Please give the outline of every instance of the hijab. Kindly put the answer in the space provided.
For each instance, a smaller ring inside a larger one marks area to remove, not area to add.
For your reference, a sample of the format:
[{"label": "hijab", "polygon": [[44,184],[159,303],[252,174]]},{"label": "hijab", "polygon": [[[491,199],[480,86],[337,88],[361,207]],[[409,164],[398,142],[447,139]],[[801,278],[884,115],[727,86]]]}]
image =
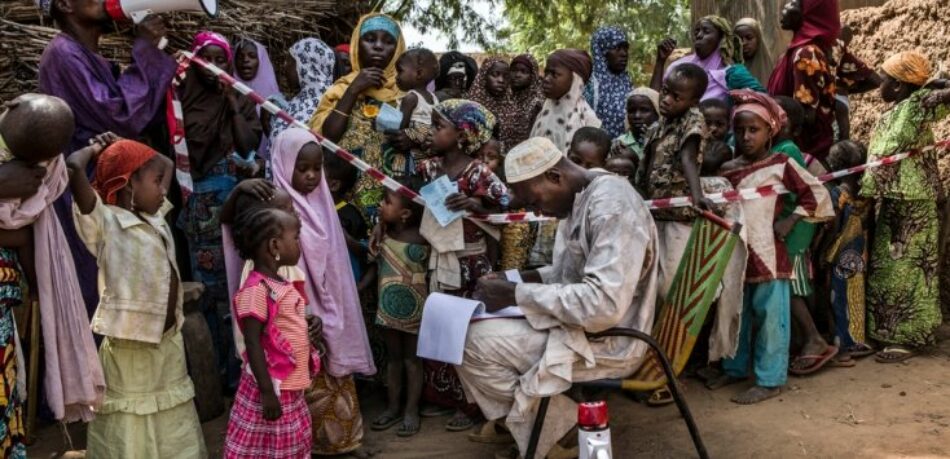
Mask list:
[{"label": "hijab", "polygon": [[886,74],[899,81],[911,84],[917,86],[923,86],[930,80],[932,73],[932,66],[930,61],[927,57],[916,51],[908,51],[895,54],[888,58],[882,65],[882,69]]},{"label": "hijab", "polygon": [[441,56],[439,60],[439,65],[440,69],[439,74],[435,80],[436,89],[441,90],[448,87],[448,77],[454,66],[464,71],[466,78],[466,84],[464,90],[468,91],[471,87],[478,71],[478,66],[474,59],[465,55],[458,51],[449,51]]},{"label": "hijab", "polygon": [[[760,22],[753,18],[743,18],[735,23],[734,31],[741,26],[749,27],[753,32],[757,39],[759,44],[756,54],[750,60],[743,62],[754,77],[760,81],[768,82],[767,81],[772,69],[771,65],[772,61],[771,49],[763,40],[762,28]],[[740,47],[738,53],[742,52]]]},{"label": "hijab", "polygon": [[808,44],[814,44],[823,49],[829,49],[835,42],[840,34],[841,26],[838,8],[838,0],[802,0],[801,5],[803,22],[801,27],[795,31],[787,50],[776,64],[768,82],[768,92],[772,95],[784,95],[791,96],[794,91],[793,73],[794,67],[794,54],[797,49]]},{"label": "hijab", "polygon": [[[475,81],[467,95],[467,99],[480,104],[497,118],[499,130],[499,138],[508,149],[517,143],[519,135],[517,123],[518,118],[522,117],[525,107],[515,106],[510,87],[506,88],[504,94],[500,96],[494,96],[490,94],[487,88],[488,77],[492,67],[497,63],[509,65],[506,59],[499,57],[492,57],[484,61],[478,72]],[[523,135],[527,135],[526,131]]]},{"label": "hijab", "polygon": [[741,46],[733,30],[731,23],[726,19],[719,16],[710,15],[702,18],[699,22],[709,22],[719,31],[721,36],[718,48],[718,52],[714,51],[704,59],[700,57],[694,52],[676,61],[668,67],[664,76],[668,76],[676,66],[685,63],[691,63],[702,67],[706,72],[709,78],[708,86],[701,100],[716,98],[724,99],[728,97],[729,89],[726,79],[727,70],[730,65],[742,62]]},{"label": "hijab", "polygon": [[[210,89],[202,79],[198,64],[190,64],[184,74],[184,81],[178,82],[178,96],[181,102],[184,126],[183,133],[186,140],[190,173],[196,179],[203,177],[219,162],[234,151],[234,142],[231,124],[232,116],[246,116],[246,113],[234,113],[226,96],[215,87]],[[197,33],[190,52],[197,54],[208,46],[217,46],[223,49],[227,55],[228,62],[232,62],[233,54],[229,43],[222,35],[208,31]],[[243,107],[253,112],[256,107],[243,98],[239,101]]]},{"label": "hijab", "polygon": [[626,96],[633,88],[630,76],[625,72],[617,74],[610,71],[607,60],[607,52],[623,43],[629,43],[624,31],[617,27],[600,27],[593,35],[591,41],[591,51],[593,58],[593,77],[588,87],[591,94],[587,99],[593,106],[597,115],[603,124],[603,128],[613,138],[620,136],[624,131]]},{"label": "hijab", "polygon": [[[545,137],[552,141],[563,153],[569,149],[571,141],[575,132],[582,127],[601,127],[601,122],[594,111],[584,98],[584,87],[587,79],[576,70],[588,70],[586,74],[589,78],[591,68],[590,59],[586,52],[578,50],[558,50],[548,58],[548,65],[562,65],[574,71],[572,85],[569,91],[558,100],[545,99],[542,109],[535,121],[529,137]],[[586,63],[580,56],[586,57]]]},{"label": "hijab", "polygon": [[303,195],[291,186],[297,156],[302,148],[309,143],[319,143],[315,136],[307,130],[292,127],[283,131],[274,140],[272,160],[275,185],[289,192],[301,223],[300,244],[302,253],[298,266],[306,275],[306,293],[310,302],[309,310],[323,320],[323,333],[329,350],[324,362],[329,373],[336,378],[356,373],[368,375],[376,373],[354,278],[349,266],[350,262],[342,227],[325,176],[319,187],[308,195]]},{"label": "hijab", "polygon": [[360,95],[368,97],[384,103],[392,103],[401,98],[403,94],[396,84],[396,62],[405,50],[404,36],[398,23],[388,15],[377,13],[362,16],[351,36],[350,47],[350,56],[352,69],[351,73],[340,78],[326,92],[320,102],[310,125],[320,131],[326,119],[335,107],[347,89],[361,72],[360,53],[360,40],[363,35],[373,31],[383,30],[393,35],[396,40],[396,46],[392,58],[383,70],[384,76],[384,85],[380,88],[370,88]]},{"label": "hijab", "polygon": [[736,115],[743,112],[753,113],[768,124],[772,139],[776,136],[787,122],[787,116],[785,112],[777,102],[771,97],[765,94],[746,89],[730,91],[730,95],[735,105],[732,114],[732,123],[734,124]]},{"label": "hijab", "polygon": [[[249,38],[241,37],[238,42],[235,49],[239,49],[249,43],[253,45],[256,49],[259,62],[258,72],[252,80],[243,80],[238,74],[236,68],[233,72],[235,79],[245,84],[264,98],[280,93],[274,68],[269,56],[269,54],[265,46],[258,42]],[[261,110],[258,106],[258,114]]]},{"label": "hijab", "polygon": [[468,100],[458,99],[452,99],[440,102],[432,110],[438,113],[452,123],[466,141],[465,153],[470,156],[474,156],[482,146],[490,140],[496,123],[496,117],[480,103]]},{"label": "hijab", "polygon": [[519,110],[511,122],[514,135],[510,145],[505,145],[505,149],[509,150],[518,144],[528,139],[538,109],[543,103],[545,99],[542,89],[542,80],[540,74],[540,68],[534,57],[529,54],[522,54],[512,59],[510,67],[519,64],[526,66],[533,78],[529,86],[520,91],[512,91],[512,104]]},{"label": "hijab", "polygon": [[567,49],[560,49],[553,52],[548,58],[548,65],[562,66],[567,68],[582,78],[584,84],[588,83],[592,75],[593,65],[591,57],[586,51],[578,49],[569,48]]},{"label": "hijab", "polygon": [[[289,53],[297,63],[296,67],[301,89],[288,103],[287,112],[296,120],[307,123],[313,115],[323,95],[333,83],[333,71],[335,63],[335,54],[326,43],[319,39],[310,37],[302,39],[291,46]],[[271,137],[275,138],[278,134],[289,127],[289,123],[274,117]]]},{"label": "hijab", "polygon": [[105,204],[117,205],[117,193],[128,184],[133,174],[159,153],[142,143],[130,140],[122,139],[112,144],[101,153],[96,163],[95,172],[95,177],[91,185]]},{"label": "hijab", "polygon": [[[659,103],[659,93],[651,88],[647,87],[639,87],[634,89],[628,93],[625,99],[625,104],[631,98],[637,96],[646,97],[650,102],[654,110],[658,117],[660,116]],[[625,115],[624,119],[625,129],[629,131],[630,127]],[[624,106],[624,112],[626,115],[626,106]]]}]

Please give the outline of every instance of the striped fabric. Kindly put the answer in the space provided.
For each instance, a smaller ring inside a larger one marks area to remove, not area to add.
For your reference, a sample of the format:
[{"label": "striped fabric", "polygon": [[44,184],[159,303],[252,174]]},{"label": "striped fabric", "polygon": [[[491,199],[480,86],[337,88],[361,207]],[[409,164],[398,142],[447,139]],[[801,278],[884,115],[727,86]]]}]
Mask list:
[{"label": "striped fabric", "polygon": [[[679,374],[686,365],[716,294],[725,270],[739,237],[740,225],[734,225],[731,230],[705,218],[697,218],[694,222],[686,250],[680,263],[665,302],[661,307],[652,334],[666,354],[670,357],[675,373]],[[646,360],[633,376],[622,381],[622,387],[628,390],[641,391],[657,389],[665,385],[667,380],[657,359],[652,358]]]}]

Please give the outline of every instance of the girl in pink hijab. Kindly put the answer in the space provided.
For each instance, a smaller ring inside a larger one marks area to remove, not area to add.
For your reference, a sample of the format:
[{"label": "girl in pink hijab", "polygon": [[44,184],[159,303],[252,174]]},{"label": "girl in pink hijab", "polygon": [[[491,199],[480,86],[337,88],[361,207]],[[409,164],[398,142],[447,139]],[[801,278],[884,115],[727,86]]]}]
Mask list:
[{"label": "girl in pink hijab", "polygon": [[314,452],[320,454],[342,454],[359,448],[362,437],[362,424],[352,375],[356,373],[368,375],[376,372],[354,279],[342,229],[329,188],[323,176],[323,151],[314,135],[303,129],[289,128],[275,137],[272,152],[273,179],[276,186],[288,192],[301,222],[300,242],[302,253],[298,266],[306,275],[306,293],[311,313],[322,319],[327,352],[322,361],[326,370],[315,379],[307,398],[313,418]]}]

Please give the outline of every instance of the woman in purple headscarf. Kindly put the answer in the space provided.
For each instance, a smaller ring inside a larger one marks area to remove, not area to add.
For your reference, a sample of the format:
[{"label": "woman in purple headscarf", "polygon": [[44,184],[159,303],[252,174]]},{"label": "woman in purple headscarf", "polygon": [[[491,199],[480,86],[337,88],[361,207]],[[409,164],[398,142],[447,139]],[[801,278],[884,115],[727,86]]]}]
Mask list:
[{"label": "woman in purple headscarf", "polygon": [[[266,47],[262,44],[252,39],[244,37],[238,37],[235,49],[233,74],[237,80],[249,86],[252,90],[266,99],[276,95],[281,95],[273,65]],[[269,137],[264,136],[256,150],[259,157],[268,158],[270,145]],[[259,105],[256,112],[261,116],[264,132],[270,132],[269,124],[262,115]]]}]

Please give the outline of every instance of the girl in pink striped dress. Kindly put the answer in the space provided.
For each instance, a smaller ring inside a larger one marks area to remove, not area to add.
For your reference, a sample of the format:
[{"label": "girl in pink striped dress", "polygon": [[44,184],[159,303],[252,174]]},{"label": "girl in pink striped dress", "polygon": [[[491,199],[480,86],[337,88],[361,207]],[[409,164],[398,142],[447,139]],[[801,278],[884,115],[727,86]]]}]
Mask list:
[{"label": "girl in pink striped dress", "polygon": [[315,321],[308,327],[305,294],[278,273],[280,267],[296,265],[300,257],[300,220],[294,215],[279,209],[265,208],[243,214],[234,227],[234,238],[242,258],[254,260],[254,269],[234,298],[233,308],[244,336],[246,351],[242,357],[245,363],[230,418],[224,449],[224,458],[294,458],[309,457],[312,443],[311,418],[304,393],[309,386],[320,365],[314,345],[319,331]]}]

